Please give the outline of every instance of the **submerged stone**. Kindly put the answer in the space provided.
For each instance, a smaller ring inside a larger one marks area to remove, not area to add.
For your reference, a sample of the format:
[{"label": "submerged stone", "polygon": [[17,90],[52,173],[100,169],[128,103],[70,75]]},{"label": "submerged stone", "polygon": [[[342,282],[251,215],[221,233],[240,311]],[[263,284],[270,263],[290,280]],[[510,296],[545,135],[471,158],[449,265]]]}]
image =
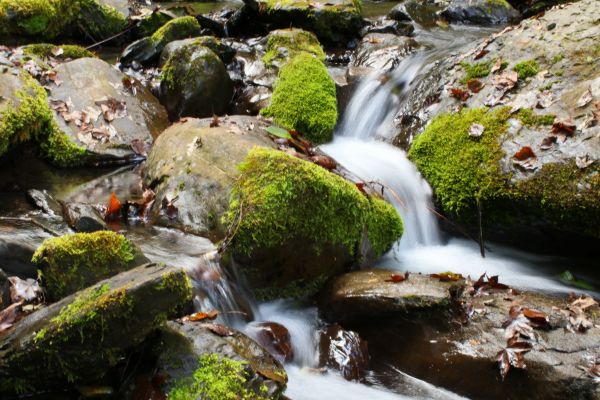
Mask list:
[{"label": "submerged stone", "polygon": [[389,250],[402,234],[402,221],[392,206],[381,199],[364,195],[355,185],[315,164],[297,158],[280,151],[254,148],[239,168],[242,174],[233,189],[225,221],[235,232],[226,251],[234,261],[235,268],[245,274],[256,295],[260,298],[297,297],[318,291],[327,278],[344,271],[356,264],[362,264],[380,256]]},{"label": "submerged stone", "polygon": [[131,243],[124,236],[111,231],[100,231],[92,233],[85,233],[71,234],[60,237],[45,240],[34,254],[32,260],[39,268],[50,301],[56,301],[70,294],[83,289],[99,281],[135,267],[148,261],[144,255]]},{"label": "submerged stone", "polygon": [[63,388],[69,384],[88,384],[101,378],[126,355],[128,350],[139,344],[155,329],[178,310],[190,305],[192,293],[190,283],[184,271],[178,268],[148,264],[120,274],[61,300],[30,315],[18,322],[13,329],[0,336],[0,393],[8,394],[21,393],[34,393],[40,390],[46,391],[53,388]]}]

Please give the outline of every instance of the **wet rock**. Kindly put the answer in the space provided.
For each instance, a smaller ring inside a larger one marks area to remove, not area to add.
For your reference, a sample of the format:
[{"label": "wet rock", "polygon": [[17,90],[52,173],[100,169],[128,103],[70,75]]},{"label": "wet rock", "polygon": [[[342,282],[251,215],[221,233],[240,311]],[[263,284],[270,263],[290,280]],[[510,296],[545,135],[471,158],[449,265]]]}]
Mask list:
[{"label": "wet rock", "polygon": [[363,28],[363,37],[370,33],[377,33],[392,34],[402,36],[411,36],[414,31],[414,27],[411,22],[401,21],[397,21],[383,17],[382,17],[372,21],[368,21],[371,23]]},{"label": "wet rock", "polygon": [[[109,64],[99,59],[85,58],[59,65],[56,69],[57,79],[62,82],[60,86],[53,85],[49,95],[54,112],[54,120],[59,129],[67,135],[70,141],[80,149],[85,149],[86,154],[78,158],[85,158],[87,163],[115,163],[139,160],[139,157],[132,148],[132,142],[152,143],[154,137],[158,136],[168,124],[167,115],[157,99],[146,89],[141,87],[136,89],[135,94],[125,87],[124,80],[125,76]],[[54,157],[60,160],[71,156],[57,153]]]},{"label": "wet rock", "polygon": [[0,270],[0,311],[4,309],[11,304],[10,293],[10,283],[7,276],[1,268]]},{"label": "wet rock", "polygon": [[244,87],[241,93],[237,95],[233,107],[233,114],[250,115],[257,115],[261,110],[269,105],[272,94],[272,90],[270,88],[263,86],[256,86],[251,84]]},{"label": "wet rock", "polygon": [[321,167],[280,151],[265,149],[253,149],[240,167],[242,172],[237,184],[231,194],[229,208],[225,216],[225,222],[236,227],[225,253],[235,271],[245,275],[257,298],[264,299],[287,297],[301,297],[314,295],[329,277],[347,270],[353,265],[379,256],[389,250],[402,233],[402,223],[392,206],[379,199],[365,197],[355,185]]},{"label": "wet rock", "polygon": [[294,357],[294,352],[292,347],[290,334],[286,327],[274,322],[251,322],[245,329],[246,333],[255,340],[262,346],[269,351],[270,354],[277,359],[280,363],[291,362]]},{"label": "wet rock", "polygon": [[518,21],[520,16],[519,12],[512,7],[506,0],[451,0],[449,5],[439,14],[452,23],[491,25],[505,24]]},{"label": "wet rock", "polygon": [[29,189],[27,193],[28,200],[36,206],[39,209],[46,214],[53,216],[60,216],[62,213],[62,205],[50,194],[45,190],[42,191],[34,189]]},{"label": "wet rock", "polygon": [[19,321],[12,330],[0,337],[0,355],[3,361],[0,367],[0,390],[4,393],[46,391],[53,388],[60,388],[69,384],[86,384],[102,378],[110,368],[117,364],[130,348],[141,343],[150,333],[164,322],[167,316],[172,315],[182,307],[187,307],[191,300],[191,286],[183,270],[178,268],[148,264],[120,274],[44,308]]},{"label": "wet rock", "polygon": [[409,16],[411,20],[425,27],[434,27],[441,18],[439,14],[448,4],[450,0],[408,0],[395,7],[397,7],[394,13],[398,18],[404,18],[404,15]]},{"label": "wet rock", "polygon": [[156,62],[167,44],[173,41],[184,39],[193,36],[199,36],[201,33],[201,28],[197,20],[193,16],[174,18],[168,22],[150,36],[145,37],[132,43],[123,50],[119,60],[122,66],[130,66],[134,62],[146,66]]},{"label": "wet rock", "polygon": [[148,262],[147,258],[130,242],[122,235],[109,231],[101,231],[93,233],[79,233],[45,240],[32,256],[32,262],[36,264],[42,272],[44,284],[49,300],[56,301],[66,296],[94,284],[99,281]]},{"label": "wet rock", "polygon": [[151,10],[143,8],[139,11],[142,15],[133,30],[133,35],[137,38],[142,38],[151,36],[168,22],[174,18],[174,15],[168,11],[157,7]]},{"label": "wet rock", "polygon": [[406,11],[405,7],[406,6],[402,3],[396,5],[389,11],[388,16],[390,19],[401,22],[408,22],[412,21],[412,19],[408,12]]},{"label": "wet rock", "polygon": [[[488,238],[547,252],[548,246],[557,252],[592,252],[600,238],[597,227],[600,220],[600,209],[596,200],[600,189],[597,155],[600,151],[599,128],[595,114],[600,92],[595,89],[600,78],[594,63],[597,58],[594,39],[600,30],[589,12],[600,8],[597,2],[585,0],[558,9],[550,10],[540,19],[525,20],[519,25],[492,36],[448,64],[440,71],[436,104],[431,107],[421,107],[419,112],[430,125],[413,144],[409,155],[432,186],[439,206],[447,214],[475,232],[478,228],[476,213],[477,203],[486,211],[482,226]],[[473,123],[484,126],[483,141],[469,139],[468,132]],[[454,152],[448,144],[459,137],[467,138],[464,144],[454,143],[460,151],[460,160],[447,157]],[[438,150],[425,157],[426,148],[433,144],[432,140],[440,140]],[[467,90],[468,98],[458,99],[452,95],[453,90]],[[562,43],[580,37],[576,45],[565,49]],[[577,27],[566,23],[578,17]],[[529,156],[519,152],[526,147],[530,150]],[[462,179],[472,171],[473,179]],[[456,132],[456,136],[442,136],[449,132]],[[482,157],[470,153],[474,148]],[[459,115],[455,113],[458,107],[463,108]],[[469,79],[474,90],[467,88]],[[460,184],[443,185],[461,180]],[[547,27],[553,24],[557,25],[551,31]],[[539,29],[541,35],[531,35]]]},{"label": "wet rock", "polygon": [[253,0],[246,0],[245,12],[256,13],[258,20],[268,24],[271,28],[289,28],[291,22],[295,26],[315,33],[319,40],[327,44],[343,44],[357,37],[363,25],[363,21],[358,10],[351,1],[342,1],[336,4],[326,3],[315,7],[307,1],[299,1],[292,4],[281,1]]},{"label": "wet rock", "polygon": [[[157,201],[152,210],[152,218],[155,223],[182,228],[189,232],[205,235],[210,234],[222,237],[226,228],[221,225],[221,218],[227,207],[228,192],[238,175],[237,165],[242,162],[249,150],[254,147],[274,147],[273,142],[269,139],[265,130],[268,125],[264,122],[252,117],[234,116],[219,119],[219,126],[211,127],[212,119],[189,119],[184,122],[173,125],[158,138],[148,158],[144,181],[156,191]],[[168,208],[162,206],[163,199],[170,200],[178,212],[168,212]]]},{"label": "wet rock", "polygon": [[369,318],[376,318],[413,313],[425,312],[446,307],[449,301],[449,290],[450,284],[440,282],[429,277],[417,274],[411,274],[406,280],[397,283],[392,281],[391,276],[397,272],[380,269],[368,269],[341,275],[330,282],[321,296],[321,308],[323,313],[328,319],[336,321],[354,321]]},{"label": "wet rock", "polygon": [[339,325],[335,324],[327,327],[321,333],[321,338],[319,343],[320,349],[320,365],[339,371],[346,380],[360,380],[364,377],[369,365],[369,361],[368,344],[356,332],[345,330]]},{"label": "wet rock", "polygon": [[336,86],[336,92],[338,115],[338,120],[343,120],[343,115],[351,99],[355,89],[356,85],[349,82],[347,75],[348,71],[348,67],[327,67],[330,75],[334,81]]},{"label": "wet rock", "polygon": [[64,215],[65,221],[75,232],[93,232],[107,229],[107,226],[102,216],[96,208],[90,204],[78,203],[67,203],[64,207]]},{"label": "wet rock", "polygon": [[[225,326],[214,324],[168,322],[160,332],[161,352],[158,362],[158,373],[167,376],[166,393],[178,392],[187,394],[188,398],[204,397],[205,393],[211,393],[211,385],[217,382],[226,383],[227,397],[239,396],[245,398],[278,398],[286,387],[287,376],[281,364],[256,342],[243,334]],[[191,378],[195,371],[201,369],[204,373],[195,378]],[[195,391],[191,386],[195,379],[201,379],[197,383]],[[208,376],[213,376],[214,380],[204,380]],[[224,375],[219,370],[229,371]]]},{"label": "wet rock", "polygon": [[160,100],[165,106],[171,120],[176,121],[183,117],[205,117],[224,114],[233,95],[233,86],[230,78],[223,63],[215,53],[208,48],[194,44],[189,44],[175,49],[163,67],[163,74],[160,86]]},{"label": "wet rock", "polygon": [[28,221],[18,220],[14,221],[0,221],[0,265],[5,272],[10,276],[18,276],[22,278],[35,278],[37,275],[37,267],[30,261],[37,248],[41,245],[44,240],[54,236],[34,223]]},{"label": "wet rock", "polygon": [[300,29],[280,29],[271,31],[267,37],[266,53],[262,58],[266,66],[277,69],[300,53],[305,52],[310,53],[323,62],[325,61],[325,54],[316,36],[311,32]]},{"label": "wet rock", "polygon": [[161,67],[165,65],[171,56],[172,56],[183,47],[192,46],[202,46],[210,49],[226,64],[230,63],[235,55],[236,51],[231,46],[212,36],[201,36],[201,37],[172,41],[166,45],[160,56],[159,65]]},{"label": "wet rock", "polygon": [[107,0],[71,1],[58,3],[36,0],[30,1],[26,6],[19,0],[6,0],[0,6],[0,37],[4,38],[16,36],[36,37],[46,40],[55,38],[59,36],[77,36],[85,40],[98,41],[123,31],[127,27],[128,4],[127,0]]},{"label": "wet rock", "polygon": [[396,68],[403,58],[417,50],[420,47],[414,39],[409,38],[387,33],[369,33],[361,41],[350,63],[351,66],[372,71],[385,72],[389,72]]}]

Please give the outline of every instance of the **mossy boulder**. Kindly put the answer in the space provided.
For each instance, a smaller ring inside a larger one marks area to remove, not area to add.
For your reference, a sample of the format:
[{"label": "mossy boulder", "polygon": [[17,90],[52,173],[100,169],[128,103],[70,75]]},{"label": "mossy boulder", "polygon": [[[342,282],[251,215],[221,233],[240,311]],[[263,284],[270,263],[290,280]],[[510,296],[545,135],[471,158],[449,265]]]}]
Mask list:
[{"label": "mossy boulder", "polygon": [[93,40],[99,40],[121,32],[127,25],[126,16],[122,11],[127,9],[120,6],[121,12],[110,4],[116,3],[127,4],[125,1],[111,0],[3,0],[0,4],[0,37],[21,36],[39,38],[46,40],[62,36],[69,36],[75,34],[83,34],[85,38],[89,38]]},{"label": "mossy boulder", "polygon": [[288,28],[292,25],[313,32],[325,44],[344,44],[348,41],[358,37],[364,22],[361,16],[362,4],[360,0],[353,1],[349,0],[338,0],[326,3],[314,3],[304,0],[247,0],[245,6],[249,12],[255,13],[258,20],[268,24],[272,28]]},{"label": "mossy boulder", "polygon": [[213,51],[206,47],[193,44],[189,44],[176,49],[171,55],[163,67],[160,88],[160,100],[166,108],[171,120],[176,121],[183,117],[205,117],[224,114],[233,95],[233,84],[223,62]]},{"label": "mossy boulder", "polygon": [[147,264],[120,274],[66,298],[26,317],[0,338],[0,394],[22,394],[61,388],[71,384],[88,384],[102,378],[113,367],[127,355],[127,351],[139,344],[152,332],[164,323],[169,316],[176,316],[181,308],[190,306],[192,295],[191,284],[183,269],[152,264]]},{"label": "mossy boulder", "polygon": [[[158,200],[152,209],[152,221],[157,224],[176,227],[197,234],[220,238],[224,236],[226,228],[221,224],[221,218],[228,206],[228,192],[240,173],[236,166],[243,161],[249,150],[255,147],[273,147],[274,143],[268,137],[266,130],[268,126],[265,122],[249,116],[222,117],[218,126],[210,126],[213,119],[188,119],[184,122],[175,124],[163,132],[156,141],[148,158],[145,170],[144,183],[154,189]],[[174,200],[173,204],[178,210],[176,215],[168,213],[160,204],[165,199]]]},{"label": "mossy boulder", "polygon": [[402,234],[402,221],[392,206],[379,198],[366,196],[352,183],[314,164],[275,150],[253,148],[239,168],[242,175],[233,187],[228,211],[224,218],[233,233],[226,252],[240,271],[246,275],[258,298],[294,297],[318,290],[327,278],[344,271],[352,266],[367,263],[387,252]]},{"label": "mossy boulder", "polygon": [[313,55],[302,51],[281,68],[275,85],[270,105],[261,111],[262,115],[273,117],[276,122],[284,127],[298,131],[308,139],[317,144],[324,143],[330,141],[338,118],[337,109],[336,87],[325,66],[320,60]]},{"label": "mossy boulder", "polygon": [[134,62],[147,66],[157,61],[161,53],[167,44],[173,41],[184,39],[200,35],[201,27],[196,18],[189,16],[175,18],[169,21],[150,36],[145,37],[134,42],[125,48],[121,54],[119,62],[124,66],[127,66]]},{"label": "mossy boulder", "polygon": [[23,48],[23,54],[26,55],[39,57],[44,59],[49,58],[54,58],[58,60],[66,60],[71,59],[71,60],[88,57],[94,58],[95,54],[78,45],[57,45],[46,43],[39,43],[37,44],[32,44],[28,45]]},{"label": "mossy boulder", "polygon": [[262,58],[266,66],[275,66],[279,67],[301,52],[310,53],[323,62],[325,62],[326,56],[316,36],[311,32],[300,29],[292,28],[294,29],[283,29],[271,31],[267,37],[266,53]]},{"label": "mossy boulder", "polygon": [[159,63],[160,67],[164,66],[174,53],[182,47],[193,46],[199,47],[200,46],[205,47],[211,50],[226,64],[231,62],[236,53],[235,49],[214,36],[201,36],[192,38],[173,41],[166,45],[160,56]]},{"label": "mossy boulder", "polygon": [[448,6],[441,12],[441,16],[452,23],[491,25],[505,24],[518,21],[520,16],[519,12],[506,0],[451,0]]},{"label": "mossy boulder", "polygon": [[[415,139],[409,155],[434,189],[438,206],[447,214],[473,230],[478,230],[477,205],[478,200],[483,212],[484,236],[489,239],[506,241],[514,245],[545,251],[549,248],[556,252],[593,251],[600,238],[600,206],[596,200],[600,192],[598,162],[600,143],[597,138],[600,129],[593,116],[595,104],[600,98],[600,75],[596,67],[600,56],[598,49],[598,26],[591,14],[600,11],[600,2],[583,0],[561,8],[550,10],[539,20],[523,20],[518,28],[495,36],[493,42],[484,44],[488,54],[478,58],[482,43],[463,53],[463,57],[445,59],[435,79],[422,81],[435,89],[425,92],[428,98],[438,98],[435,104],[417,107],[413,118],[399,114],[398,119],[419,120],[418,125],[429,123],[421,135]],[[528,32],[540,23],[545,27],[556,26],[540,35],[531,36]],[[515,155],[526,146],[534,156],[519,161]],[[469,132],[474,123],[484,127],[481,137],[471,136]],[[469,91],[468,98],[456,99],[451,88]],[[416,104],[422,95],[410,92],[406,102]],[[568,23],[573,14],[581,15],[576,27]],[[564,43],[570,43],[577,34],[582,38],[566,48]],[[572,127],[564,131],[560,121],[564,121]],[[414,92],[419,92],[422,86],[420,81]],[[481,89],[470,91],[474,83]],[[460,113],[456,113],[457,107],[464,107]]]},{"label": "mossy boulder", "polygon": [[55,121],[53,113],[48,104],[48,97],[45,90],[39,83],[23,71],[18,77],[6,72],[0,74],[0,157],[10,149],[27,142],[36,142],[43,156],[55,164],[63,166],[83,163],[89,155],[85,148],[72,142],[67,135],[63,132]]},{"label": "mossy boulder", "polygon": [[79,233],[48,239],[37,249],[33,256],[32,261],[38,266],[48,298],[52,301],[57,301],[68,295],[92,285],[99,281],[148,262],[147,258],[124,236],[111,231],[99,231],[92,233]]},{"label": "mossy boulder", "polygon": [[363,37],[350,62],[351,67],[360,69],[362,75],[368,75],[375,71],[380,72],[389,72],[396,68],[405,57],[419,48],[419,44],[413,39],[408,37],[387,33],[369,33]]},{"label": "mossy boulder", "polygon": [[[64,103],[69,108],[66,112],[59,106],[53,112],[54,122],[69,140],[69,143],[86,152],[86,159],[82,160],[65,153],[50,152],[50,160],[57,160],[60,165],[119,163],[139,160],[139,155],[132,149],[132,142],[151,143],[168,125],[168,117],[164,108],[148,89],[138,86],[134,92],[125,86],[125,76],[105,61],[95,58],[82,58],[59,65],[55,69],[58,80],[62,81],[61,86],[52,85],[49,94],[54,104]],[[83,115],[78,118],[80,112],[86,113],[90,121],[86,130],[81,129],[82,120],[87,118]],[[103,106],[109,110],[103,114]],[[74,113],[76,118],[70,118]]]},{"label": "mossy boulder", "polygon": [[260,345],[242,333],[232,329],[223,327],[228,331],[228,335],[218,335],[205,324],[189,322],[182,323],[170,322],[160,331],[159,346],[158,374],[167,377],[166,391],[169,399],[184,400],[195,398],[225,399],[232,398],[248,400],[256,400],[279,399],[286,387],[287,377],[284,367]]}]

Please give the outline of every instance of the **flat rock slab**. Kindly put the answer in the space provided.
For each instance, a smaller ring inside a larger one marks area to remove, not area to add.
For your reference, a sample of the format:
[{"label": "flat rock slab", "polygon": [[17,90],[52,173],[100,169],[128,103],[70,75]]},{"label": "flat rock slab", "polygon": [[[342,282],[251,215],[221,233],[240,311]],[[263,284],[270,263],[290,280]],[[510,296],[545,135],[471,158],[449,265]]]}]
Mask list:
[{"label": "flat rock slab", "polygon": [[120,274],[61,300],[30,315],[17,323],[14,328],[0,336],[0,392],[32,392],[63,386],[69,383],[88,383],[100,378],[126,354],[126,350],[138,344],[178,308],[188,306],[191,300],[191,286],[183,269],[153,264],[147,264]]},{"label": "flat rock slab", "polygon": [[[49,100],[65,102],[69,106],[68,113],[85,112],[91,120],[88,127],[99,131],[87,131],[76,124],[81,122],[82,118],[67,122],[60,112],[55,111],[55,119],[59,127],[77,144],[96,154],[99,160],[110,159],[119,159],[136,156],[131,148],[132,142],[150,143],[169,125],[166,112],[159,102],[145,87],[135,87],[135,94],[123,84],[126,76],[109,64],[99,59],[83,58],[59,65],[56,69],[59,86],[53,85],[49,94]],[[102,112],[102,104],[113,99],[119,104],[119,110],[107,119]]]},{"label": "flat rock slab", "polygon": [[448,305],[450,283],[444,283],[425,275],[412,274],[406,280],[396,283],[391,281],[391,275],[399,272],[377,269],[367,269],[342,275],[332,281],[325,290],[322,300],[322,305],[325,315],[330,319],[338,321],[346,321],[374,317],[379,317],[425,311]]}]

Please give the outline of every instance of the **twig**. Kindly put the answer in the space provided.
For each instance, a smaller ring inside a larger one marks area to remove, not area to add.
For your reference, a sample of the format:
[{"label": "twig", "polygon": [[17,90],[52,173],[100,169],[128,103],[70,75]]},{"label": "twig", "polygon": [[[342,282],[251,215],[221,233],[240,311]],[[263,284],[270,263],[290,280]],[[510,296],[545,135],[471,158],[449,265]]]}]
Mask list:
[{"label": "twig", "polygon": [[136,25],[131,25],[123,31],[120,32],[112,36],[95,43],[85,48],[87,50],[89,50],[94,48],[100,45],[110,41],[128,32],[133,29]]}]

